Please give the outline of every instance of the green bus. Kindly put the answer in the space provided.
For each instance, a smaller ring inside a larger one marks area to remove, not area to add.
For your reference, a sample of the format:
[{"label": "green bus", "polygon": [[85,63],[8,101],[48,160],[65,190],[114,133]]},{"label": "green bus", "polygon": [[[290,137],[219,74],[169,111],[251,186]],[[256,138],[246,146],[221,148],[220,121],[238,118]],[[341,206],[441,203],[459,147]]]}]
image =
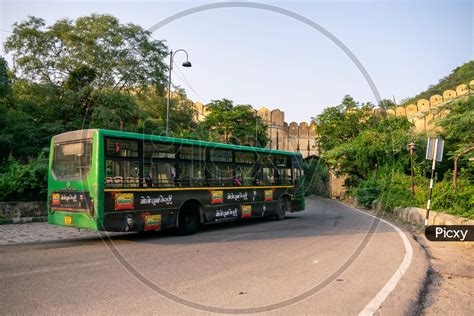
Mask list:
[{"label": "green bus", "polygon": [[302,154],[252,147],[142,134],[98,129],[84,129],[61,134],[52,137],[49,165],[48,192],[48,222],[51,224],[105,231],[139,232],[175,228],[182,235],[194,234],[202,224],[270,216],[278,220],[284,219],[286,213],[304,210],[304,197],[302,163]]}]

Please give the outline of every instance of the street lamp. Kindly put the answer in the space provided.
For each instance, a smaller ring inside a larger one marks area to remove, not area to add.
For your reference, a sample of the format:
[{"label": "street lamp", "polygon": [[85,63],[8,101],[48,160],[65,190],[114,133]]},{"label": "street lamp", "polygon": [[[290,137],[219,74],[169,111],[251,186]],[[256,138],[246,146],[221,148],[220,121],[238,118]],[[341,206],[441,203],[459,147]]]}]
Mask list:
[{"label": "street lamp", "polygon": [[415,149],[415,142],[414,144],[413,142],[409,144],[408,147],[410,154],[411,176],[411,192],[412,198],[415,194],[414,185],[414,178],[413,161],[413,156]]},{"label": "street lamp", "polygon": [[183,68],[184,67],[191,67],[192,65],[190,61],[189,60],[187,51],[183,49],[179,49],[174,52],[171,49],[170,54],[169,77],[168,84],[168,94],[167,103],[166,118],[166,122],[165,135],[168,136],[169,122],[170,103],[171,95],[171,76],[172,72],[174,55],[178,52],[183,51],[186,55],[186,61],[182,63]]}]

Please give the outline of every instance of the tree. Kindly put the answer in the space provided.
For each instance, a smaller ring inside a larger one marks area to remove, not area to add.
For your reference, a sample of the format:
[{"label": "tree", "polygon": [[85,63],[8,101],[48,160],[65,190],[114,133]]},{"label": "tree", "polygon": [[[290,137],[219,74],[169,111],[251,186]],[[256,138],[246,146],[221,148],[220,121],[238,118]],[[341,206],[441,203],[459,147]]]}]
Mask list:
[{"label": "tree", "polygon": [[95,127],[115,130],[128,131],[136,131],[138,121],[140,116],[140,112],[133,97],[129,94],[120,91],[116,89],[104,89],[99,95],[95,97],[97,99],[91,119],[90,127],[95,128]]},{"label": "tree", "polygon": [[12,34],[5,43],[5,51],[13,55],[15,71],[19,78],[30,79],[36,82],[47,82],[75,90],[87,85],[97,88],[105,87],[122,89],[155,87],[157,91],[163,92],[166,81],[166,66],[163,61],[168,53],[167,48],[163,42],[158,40],[152,40],[149,32],[134,24],[120,24],[117,18],[109,15],[102,15],[92,14],[73,21],[66,19],[60,20],[48,27],[43,19],[31,16],[23,22],[13,24]]},{"label": "tree", "polygon": [[[209,114],[202,124],[204,128],[209,130],[210,140],[242,145],[251,145],[263,147],[268,143],[267,131],[267,127],[250,105],[238,105],[234,106],[233,101],[226,99],[215,100],[206,105]],[[257,131],[257,139],[254,138]]]},{"label": "tree", "polygon": [[470,97],[467,99],[461,99],[449,104],[441,110],[449,111],[449,115],[442,117],[438,122],[443,129],[442,135],[448,145],[448,153],[452,158],[454,162],[453,171],[453,187],[456,192],[457,185],[457,178],[458,162],[464,158],[472,157],[474,152],[474,133],[473,129],[474,123],[474,97]]},{"label": "tree", "polygon": [[347,94],[343,99],[340,105],[326,108],[320,115],[312,118],[312,120],[316,127],[317,140],[322,149],[326,151],[333,149],[339,144],[346,142],[352,139],[362,131],[373,126],[376,121],[373,111],[374,106],[370,103],[360,104],[354,101],[354,99]]},{"label": "tree", "polygon": [[[371,103],[361,104],[357,103],[349,96],[345,96],[341,104],[337,106],[326,108],[323,113],[312,119],[315,124],[320,145],[324,150],[322,154],[327,160],[328,164],[339,173],[347,176],[346,185],[353,188],[362,180],[367,179],[370,172],[384,165],[390,164],[402,169],[407,163],[406,146],[412,138],[409,132],[411,125],[405,117],[389,117],[380,112],[376,112]],[[384,108],[391,106],[390,101],[384,100],[379,105]]]},{"label": "tree", "polygon": [[[195,116],[195,109],[192,101],[188,99],[183,89],[177,88],[172,94],[170,102],[169,125],[169,135],[177,137],[199,139],[203,140],[207,139],[207,133],[203,132],[198,123],[194,120]],[[139,107],[143,114],[139,122],[139,132],[160,135],[165,135],[165,126],[167,102],[167,98],[150,89],[137,94],[137,102]]]}]

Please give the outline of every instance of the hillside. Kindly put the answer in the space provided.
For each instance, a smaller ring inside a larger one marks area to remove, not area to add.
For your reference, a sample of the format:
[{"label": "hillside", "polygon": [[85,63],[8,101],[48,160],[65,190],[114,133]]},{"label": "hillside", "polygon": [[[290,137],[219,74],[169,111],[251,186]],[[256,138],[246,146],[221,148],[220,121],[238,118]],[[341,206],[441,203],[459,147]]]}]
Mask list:
[{"label": "hillside", "polygon": [[424,91],[413,97],[402,100],[401,104],[402,106],[407,105],[410,103],[416,103],[416,100],[423,98],[428,99],[433,95],[438,94],[442,94],[443,91],[450,89],[454,89],[458,85],[464,83],[468,83],[474,79],[474,61],[469,61],[463,65],[454,69],[449,75],[441,79],[437,84],[429,86],[427,90]]}]

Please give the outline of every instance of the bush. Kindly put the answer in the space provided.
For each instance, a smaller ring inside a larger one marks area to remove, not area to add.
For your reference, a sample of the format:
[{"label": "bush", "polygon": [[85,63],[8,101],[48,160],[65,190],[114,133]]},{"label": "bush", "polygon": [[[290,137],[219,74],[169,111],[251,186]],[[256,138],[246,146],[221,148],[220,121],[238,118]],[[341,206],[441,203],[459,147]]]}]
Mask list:
[{"label": "bush", "polygon": [[32,160],[25,164],[23,164],[11,157],[8,160],[4,170],[0,174],[0,200],[5,201],[43,201],[46,199],[47,189],[48,167],[48,160],[44,154],[40,154],[37,159]]},{"label": "bush", "polygon": [[329,170],[327,164],[322,159],[318,158],[311,158],[303,163],[303,170],[305,175],[304,180],[305,195],[316,195],[324,197],[329,197]]},{"label": "bush", "polygon": [[452,175],[451,173],[447,173],[444,180],[439,182],[435,183],[433,190],[432,201],[432,209],[443,211],[449,214],[462,216],[468,218],[474,219],[474,186],[465,175],[459,176],[457,180],[457,191],[454,191],[453,185],[451,179]]},{"label": "bush", "polygon": [[376,174],[372,173],[368,180],[362,181],[357,188],[354,189],[354,194],[358,202],[367,207],[371,207],[374,200],[378,199],[379,196],[382,190],[383,184],[380,178],[378,178]]},{"label": "bush", "polygon": [[[410,186],[410,176],[403,174],[399,172],[394,172],[384,191],[382,193],[380,199],[384,206],[385,210],[392,212],[395,207],[400,207],[419,206],[419,202],[416,198],[416,190],[415,193],[415,197],[411,197]],[[423,182],[422,177],[418,177],[419,182]]]},{"label": "bush", "polygon": [[[355,196],[359,202],[367,207],[371,207],[373,200],[380,200],[383,204],[386,211],[392,211],[396,207],[426,207],[429,187],[429,179],[421,175],[421,170],[415,170],[415,196],[411,197],[410,186],[410,176],[400,171],[391,169],[384,166],[378,170],[378,174],[372,172],[367,180],[361,181],[358,187],[353,190]],[[469,172],[460,172],[457,183],[457,192],[454,191],[452,183],[452,173],[449,171],[444,174],[444,180],[435,180],[433,191],[431,206],[432,210],[444,212],[450,214],[464,217],[474,219],[474,187],[469,178]]]}]

